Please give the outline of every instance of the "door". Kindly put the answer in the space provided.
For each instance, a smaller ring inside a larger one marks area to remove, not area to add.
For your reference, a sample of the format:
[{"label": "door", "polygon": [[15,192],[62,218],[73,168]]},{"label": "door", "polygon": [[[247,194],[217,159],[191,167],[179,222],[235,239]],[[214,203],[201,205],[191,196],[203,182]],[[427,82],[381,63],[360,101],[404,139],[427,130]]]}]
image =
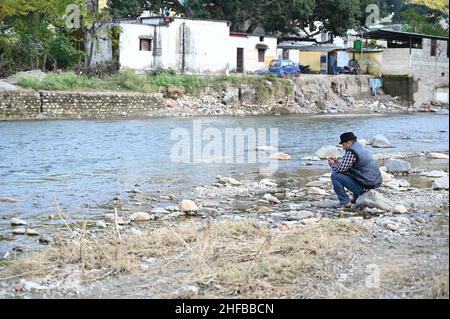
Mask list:
[{"label": "door", "polygon": [[236,68],[238,73],[243,73],[244,71],[244,49],[242,48],[237,48],[237,68]]}]

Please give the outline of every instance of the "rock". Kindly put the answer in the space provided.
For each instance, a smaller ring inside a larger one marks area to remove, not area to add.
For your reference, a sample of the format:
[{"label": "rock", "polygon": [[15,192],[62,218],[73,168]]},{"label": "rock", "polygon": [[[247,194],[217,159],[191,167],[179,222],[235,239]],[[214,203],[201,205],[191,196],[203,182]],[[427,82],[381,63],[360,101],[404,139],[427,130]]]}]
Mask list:
[{"label": "rock", "polygon": [[313,202],[313,206],[317,207],[318,208],[336,208],[338,205],[338,203],[334,201],[326,199],[327,200],[324,200]]},{"label": "rock", "polygon": [[274,180],[268,179],[264,179],[260,181],[260,184],[264,185],[268,187],[277,187],[278,185]]},{"label": "rock", "polygon": [[385,223],[384,226],[388,229],[394,231],[398,231],[400,228],[400,224],[396,223],[392,223],[388,222],[390,223]]},{"label": "rock", "polygon": [[175,212],[179,211],[179,207],[177,206],[171,206],[167,207],[164,209],[170,212]]},{"label": "rock", "polygon": [[163,208],[158,207],[151,210],[152,215],[153,214],[169,214],[169,211],[168,210]]},{"label": "rock", "polygon": [[444,171],[432,170],[434,171],[425,172],[421,173],[421,176],[425,176],[431,178],[439,178],[447,176],[447,175]]},{"label": "rock", "polygon": [[428,158],[437,159],[449,159],[449,155],[441,153],[438,153],[432,152],[428,154]]},{"label": "rock", "polygon": [[420,217],[416,217],[416,222],[421,223],[426,223],[426,220],[424,218]]},{"label": "rock", "polygon": [[46,236],[41,236],[39,239],[39,243],[48,245],[54,243],[54,241],[52,237]]},{"label": "rock", "polygon": [[385,164],[388,173],[408,173],[411,169],[411,164],[408,162],[403,160],[395,159],[388,159]]},{"label": "rock", "polygon": [[311,217],[313,218],[309,218],[301,220],[301,224],[306,225],[308,225],[316,223],[320,221],[320,219],[319,218]]},{"label": "rock", "polygon": [[337,147],[333,146],[323,146],[325,147],[321,147],[318,151],[316,151],[315,155],[321,159],[333,158],[337,158],[342,157],[341,151],[339,151]]},{"label": "rock", "polygon": [[11,203],[16,203],[18,202],[17,199],[13,198],[0,198],[0,202]]},{"label": "rock", "polygon": [[322,187],[327,185],[328,184],[328,180],[317,180],[319,181],[314,181],[307,184],[305,185],[308,187]]},{"label": "rock", "polygon": [[409,182],[405,180],[394,179],[389,182],[385,183],[386,186],[392,189],[397,190],[401,190],[401,188],[407,188],[411,185],[410,184]]},{"label": "rock", "polygon": [[320,188],[316,187],[311,187],[310,189],[309,187],[308,194],[311,195],[321,195],[323,196],[328,195],[328,192]]},{"label": "rock", "polygon": [[309,211],[299,211],[294,214],[290,216],[290,220],[302,220],[307,219],[313,217],[315,217],[314,213],[313,213]]},{"label": "rock", "polygon": [[219,183],[227,185],[238,186],[242,185],[242,183],[233,178],[227,177],[221,177],[220,176]]},{"label": "rock", "polygon": [[380,170],[383,180],[384,184],[385,183],[392,181],[393,177],[392,175],[381,170]]},{"label": "rock", "polygon": [[198,210],[198,206],[191,200],[183,200],[179,203],[179,207],[180,211],[185,213],[188,212],[197,212]]},{"label": "rock", "polygon": [[34,282],[26,281],[25,279],[21,279],[18,284],[22,286],[21,290],[25,291],[40,290],[45,290],[49,288],[35,283]]},{"label": "rock", "polygon": [[278,153],[274,153],[270,155],[270,160],[288,161],[291,160],[291,156],[290,155],[285,153],[280,152]]},{"label": "rock", "polygon": [[307,156],[300,159],[303,161],[320,161],[321,159],[319,157],[315,156]]},{"label": "rock", "polygon": [[394,202],[393,204],[389,199],[384,198],[384,196],[374,190],[369,190],[369,191],[357,198],[356,204],[359,206],[364,206],[374,208],[379,208],[386,211],[391,211],[394,206]]},{"label": "rock", "polygon": [[271,208],[264,206],[262,206],[258,208],[257,213],[261,214],[265,214],[272,213],[274,210]]},{"label": "rock", "polygon": [[107,226],[105,222],[103,221],[97,221],[95,225],[96,227],[101,228],[107,228]]},{"label": "rock", "polygon": [[28,223],[25,221],[18,218],[12,218],[11,221],[11,225],[14,226],[26,226]]},{"label": "rock", "polygon": [[388,140],[384,135],[378,134],[371,140],[370,144],[375,148],[391,148],[393,147]]},{"label": "rock", "polygon": [[393,208],[393,210],[392,210],[394,214],[404,214],[408,212],[407,208],[400,204],[396,204]]},{"label": "rock", "polygon": [[265,194],[263,197],[263,198],[271,203],[277,204],[281,203],[279,199],[276,197],[270,194]]},{"label": "rock", "polygon": [[433,186],[432,185],[433,190],[438,190],[449,189],[449,176],[444,176],[434,181]]},{"label": "rock", "polygon": [[41,235],[35,230],[27,228],[15,228],[17,229],[13,229],[12,233],[15,235],[21,235],[33,236],[37,236]]},{"label": "rock", "polygon": [[6,92],[15,91],[19,91],[21,89],[20,87],[9,83],[5,81],[0,79],[0,92]]},{"label": "rock", "polygon": [[129,218],[131,221],[138,222],[150,221],[152,219],[151,215],[145,212],[138,212],[130,215]]}]

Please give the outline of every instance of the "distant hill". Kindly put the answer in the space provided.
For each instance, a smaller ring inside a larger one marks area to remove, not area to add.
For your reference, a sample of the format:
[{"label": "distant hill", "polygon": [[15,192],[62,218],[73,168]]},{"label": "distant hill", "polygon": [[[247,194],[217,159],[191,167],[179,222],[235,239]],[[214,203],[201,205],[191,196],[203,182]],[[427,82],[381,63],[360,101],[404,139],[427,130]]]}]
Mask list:
[{"label": "distant hill", "polygon": [[413,4],[423,5],[428,7],[432,9],[436,9],[446,13],[448,14],[449,8],[449,1],[447,0],[411,0],[410,3]]}]

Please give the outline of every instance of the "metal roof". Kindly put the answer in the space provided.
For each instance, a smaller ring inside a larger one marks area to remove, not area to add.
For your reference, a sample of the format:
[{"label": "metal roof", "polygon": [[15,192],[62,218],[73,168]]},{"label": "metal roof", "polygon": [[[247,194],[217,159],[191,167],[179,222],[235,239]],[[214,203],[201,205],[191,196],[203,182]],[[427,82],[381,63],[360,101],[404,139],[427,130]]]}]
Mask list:
[{"label": "metal roof", "polygon": [[449,39],[448,37],[428,35],[415,33],[403,32],[389,30],[383,29],[378,29],[380,30],[375,30],[363,33],[364,38],[372,39],[395,40],[400,40],[407,41],[411,39],[419,40],[424,39],[433,39],[437,40],[448,41]]},{"label": "metal roof", "polygon": [[289,49],[302,51],[317,52],[328,52],[338,50],[344,50],[346,49],[341,47],[335,46],[327,46],[307,45],[306,45],[284,44],[286,45],[278,45],[278,47],[276,48],[283,49]]}]

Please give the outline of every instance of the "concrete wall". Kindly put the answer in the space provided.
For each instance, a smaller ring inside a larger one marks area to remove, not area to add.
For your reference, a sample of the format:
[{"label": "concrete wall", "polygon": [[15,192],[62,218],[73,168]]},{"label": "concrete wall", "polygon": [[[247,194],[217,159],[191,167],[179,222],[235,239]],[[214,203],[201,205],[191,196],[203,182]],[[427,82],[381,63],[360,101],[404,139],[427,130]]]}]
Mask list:
[{"label": "concrete wall", "polygon": [[[201,74],[214,73],[224,74],[231,70],[235,70],[237,63],[237,48],[244,48],[244,70],[249,73],[268,67],[271,60],[277,58],[276,50],[277,44],[277,38],[265,36],[262,42],[259,36],[242,35],[238,36],[231,36],[228,22],[175,18],[169,25],[160,25],[158,20],[151,19],[145,20],[141,23],[133,22],[123,22],[119,24],[123,30],[120,39],[120,61],[122,68],[129,68],[139,70],[149,70],[158,68],[171,69],[181,72],[183,68],[183,55],[184,57],[184,72]],[[142,36],[152,38],[152,51],[139,51],[139,41]],[[265,53],[265,62],[259,62],[257,44],[266,44],[268,48]]]},{"label": "concrete wall", "polygon": [[383,55],[384,54],[381,50],[380,52],[363,52],[362,57],[360,52],[350,53],[350,56],[352,59],[354,54],[356,60],[360,63],[362,70],[364,74],[369,74],[378,76],[382,74],[382,67],[384,62]]},{"label": "concrete wall", "polygon": [[416,83],[417,87],[417,91],[413,93],[412,99],[416,107],[426,103],[442,103],[443,98],[441,92],[448,90],[449,84],[448,75],[449,77],[449,59],[447,56],[447,41],[437,41],[436,56],[431,56],[431,39],[424,39],[422,49],[412,49],[410,57],[410,49],[406,48],[398,49],[385,49],[383,53],[382,67],[381,71],[383,75],[410,75]]},{"label": "concrete wall", "polygon": [[[277,58],[277,39],[272,37],[264,37],[263,41],[260,41],[260,36],[240,35],[230,35],[228,38],[229,47],[231,48],[231,56],[229,57],[230,69],[234,71],[237,67],[237,48],[244,48],[244,72],[253,72],[262,69],[267,68],[271,61]],[[268,46],[268,48],[265,52],[265,58],[264,62],[258,62],[258,50],[256,47],[257,44],[264,44]]]},{"label": "concrete wall", "polygon": [[[185,71],[193,73],[224,73],[229,66],[229,60],[231,53],[227,40],[229,36],[229,27],[226,22],[218,22],[183,19],[177,18],[168,25],[161,25],[141,24],[130,22],[124,22],[120,24],[123,31],[120,37],[120,61],[122,68],[129,68],[139,70],[147,70],[159,68],[171,69],[181,72],[183,65],[183,54]],[[152,51],[140,51],[139,45],[141,36],[152,37]]]},{"label": "concrete wall", "polygon": [[315,72],[320,72],[321,65],[320,60],[320,58],[322,54],[322,52],[317,52],[299,51],[299,59],[301,64],[304,65],[310,65],[311,70]]}]

